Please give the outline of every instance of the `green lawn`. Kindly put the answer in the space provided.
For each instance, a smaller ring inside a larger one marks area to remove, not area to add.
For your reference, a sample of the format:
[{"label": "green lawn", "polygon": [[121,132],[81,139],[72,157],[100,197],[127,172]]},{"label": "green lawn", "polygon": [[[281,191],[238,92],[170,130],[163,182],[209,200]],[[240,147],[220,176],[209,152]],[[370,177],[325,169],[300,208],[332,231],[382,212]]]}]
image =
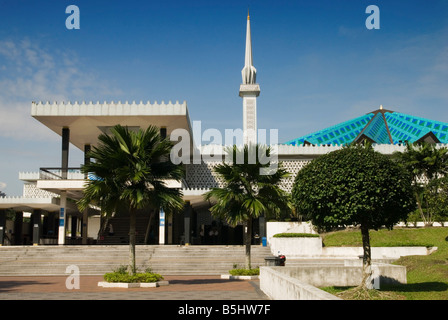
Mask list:
[{"label": "green lawn", "polygon": [[[407,284],[403,285],[389,286],[382,286],[380,290],[395,299],[403,298],[407,300],[448,300],[448,228],[433,227],[435,228],[399,228],[392,230],[382,230],[370,232],[372,246],[417,246],[438,247],[437,251],[427,256],[413,256],[403,257],[396,261],[395,264],[406,266],[407,270]],[[356,230],[354,231],[344,231],[334,232],[322,235],[325,246],[362,246],[360,231]],[[326,288],[333,293],[338,292],[344,289],[338,288]]]}]

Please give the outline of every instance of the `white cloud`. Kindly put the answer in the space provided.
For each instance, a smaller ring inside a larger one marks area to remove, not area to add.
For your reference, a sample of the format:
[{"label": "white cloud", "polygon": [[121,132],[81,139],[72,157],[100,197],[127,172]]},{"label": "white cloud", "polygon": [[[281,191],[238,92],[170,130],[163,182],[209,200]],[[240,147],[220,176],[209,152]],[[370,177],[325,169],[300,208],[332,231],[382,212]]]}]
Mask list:
[{"label": "white cloud", "polygon": [[0,190],[4,190],[6,188],[7,184],[3,182],[0,181]]},{"label": "white cloud", "polygon": [[26,38],[21,40],[0,40],[0,136],[7,137],[13,137],[21,139],[42,140],[53,136],[52,132],[30,117],[31,101],[54,101],[85,100],[88,96],[107,95],[111,93],[104,81],[99,81],[94,73],[84,70],[75,53],[58,50],[50,50],[40,43],[34,43]]}]

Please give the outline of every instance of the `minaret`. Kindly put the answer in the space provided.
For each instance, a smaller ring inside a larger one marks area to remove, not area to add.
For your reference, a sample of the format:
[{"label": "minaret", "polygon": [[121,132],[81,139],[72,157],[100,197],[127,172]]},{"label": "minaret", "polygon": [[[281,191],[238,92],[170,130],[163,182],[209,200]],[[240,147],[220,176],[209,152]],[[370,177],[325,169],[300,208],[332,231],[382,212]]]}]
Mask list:
[{"label": "minaret", "polygon": [[256,99],[260,93],[260,88],[256,81],[256,69],[253,64],[251,38],[250,19],[249,13],[248,11],[247,22],[246,44],[245,53],[245,65],[242,71],[242,83],[240,86],[239,96],[243,98],[243,138],[244,144],[257,144],[257,120]]}]

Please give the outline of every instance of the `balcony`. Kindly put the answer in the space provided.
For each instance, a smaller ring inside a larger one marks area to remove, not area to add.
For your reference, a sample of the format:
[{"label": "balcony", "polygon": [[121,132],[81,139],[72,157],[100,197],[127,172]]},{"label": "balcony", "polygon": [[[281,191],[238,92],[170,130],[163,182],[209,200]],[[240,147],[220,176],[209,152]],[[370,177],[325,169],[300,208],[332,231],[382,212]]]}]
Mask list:
[{"label": "balcony", "polygon": [[81,171],[80,168],[67,168],[66,177],[65,177],[63,168],[40,168],[39,175],[39,180],[37,180],[36,187],[40,189],[45,190],[57,194],[61,194],[61,192],[67,192],[69,196],[76,199],[82,197],[82,191],[84,190],[86,181],[85,176]]},{"label": "balcony", "polygon": [[39,180],[84,180],[86,176],[82,173],[80,168],[67,168],[67,172],[66,177],[63,177],[63,169],[61,168],[40,168],[39,176]]}]

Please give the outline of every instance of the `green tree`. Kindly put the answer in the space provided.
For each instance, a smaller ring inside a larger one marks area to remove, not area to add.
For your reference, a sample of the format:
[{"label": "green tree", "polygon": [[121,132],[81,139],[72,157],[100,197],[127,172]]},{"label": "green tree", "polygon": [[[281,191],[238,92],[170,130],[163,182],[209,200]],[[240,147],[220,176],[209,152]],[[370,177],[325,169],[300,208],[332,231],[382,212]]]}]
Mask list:
[{"label": "green tree", "polygon": [[289,175],[286,170],[280,167],[274,167],[272,162],[267,162],[263,160],[264,156],[271,157],[271,148],[258,145],[247,145],[242,148],[235,146],[226,149],[227,155],[232,157],[231,163],[224,163],[216,166],[213,170],[223,179],[224,185],[222,188],[214,188],[205,195],[206,200],[212,200],[214,203],[210,210],[213,215],[219,217],[223,218],[231,225],[235,226],[240,223],[244,223],[245,233],[245,240],[246,268],[251,269],[251,252],[252,226],[252,219],[262,216],[278,216],[283,213],[290,212],[291,208],[288,194],[278,186],[282,179]]},{"label": "green tree", "polygon": [[437,221],[443,224],[448,220],[448,176],[444,176],[444,177],[436,179],[430,182],[426,191],[426,199],[427,203],[432,215],[433,221]]},{"label": "green tree", "polygon": [[[448,173],[448,149],[439,147],[435,144],[431,144],[423,142],[412,144],[407,142],[405,152],[395,152],[393,156],[413,177],[413,184],[414,195],[418,206],[418,210],[425,225],[432,225],[434,218],[433,209],[431,205],[427,200],[427,195],[437,196],[439,178]],[[426,210],[423,209],[426,205]]]},{"label": "green tree", "polygon": [[371,253],[369,232],[370,228],[376,230],[383,226],[390,228],[399,221],[405,219],[415,206],[411,185],[411,179],[409,175],[404,169],[384,155],[374,151],[371,146],[361,146],[357,145],[344,148],[319,157],[300,170],[295,180],[292,192],[292,201],[299,212],[307,216],[313,224],[322,230],[327,231],[343,226],[360,226],[363,245],[363,279],[360,288],[371,288]]},{"label": "green tree", "polygon": [[133,275],[136,271],[135,256],[136,232],[136,210],[149,207],[157,210],[162,207],[166,212],[172,212],[183,209],[183,203],[181,190],[167,187],[166,180],[174,180],[179,181],[183,176],[183,171],[180,166],[174,165],[169,159],[172,143],[167,139],[161,139],[158,127],[151,126],[144,130],[133,131],[125,127],[118,125],[111,129],[111,134],[100,134],[98,146],[92,148],[88,155],[93,160],[88,164],[82,166],[82,172],[93,177],[88,182],[84,190],[83,198],[78,203],[78,207],[83,210],[93,203],[101,208],[103,215],[110,216],[119,208],[128,207],[130,219],[129,242],[129,259],[128,272]]}]

